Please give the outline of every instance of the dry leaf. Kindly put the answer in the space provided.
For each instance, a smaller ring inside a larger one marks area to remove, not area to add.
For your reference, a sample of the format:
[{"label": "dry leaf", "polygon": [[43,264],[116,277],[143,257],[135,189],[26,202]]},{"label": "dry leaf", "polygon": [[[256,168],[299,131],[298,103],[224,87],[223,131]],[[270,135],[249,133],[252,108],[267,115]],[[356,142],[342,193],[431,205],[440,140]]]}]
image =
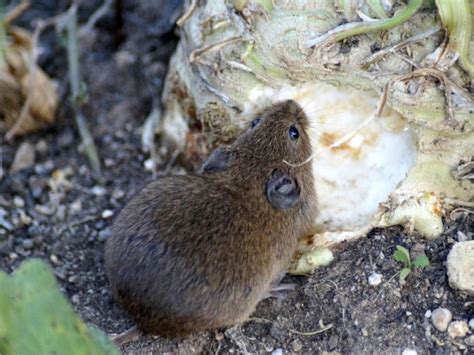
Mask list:
[{"label": "dry leaf", "polygon": [[[23,107],[28,96],[31,96],[29,108],[21,123],[15,131],[15,135],[22,135],[27,133],[36,131],[52,123],[55,118],[55,113],[58,103],[58,98],[56,90],[51,79],[36,64],[30,66],[30,59],[32,47],[31,33],[21,28],[11,26],[6,29],[8,38],[5,52],[6,66],[0,70],[0,130],[5,131],[11,129],[17,122]],[[34,85],[29,84],[32,73],[34,73]]]}]

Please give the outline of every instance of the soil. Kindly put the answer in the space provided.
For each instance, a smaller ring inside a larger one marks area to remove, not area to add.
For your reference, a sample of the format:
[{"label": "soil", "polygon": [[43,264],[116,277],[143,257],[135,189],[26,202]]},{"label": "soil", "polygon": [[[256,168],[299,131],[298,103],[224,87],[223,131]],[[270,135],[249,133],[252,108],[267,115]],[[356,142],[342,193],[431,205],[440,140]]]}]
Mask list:
[{"label": "soil", "polygon": [[[148,156],[141,151],[141,128],[147,115],[159,101],[169,59],[177,40],[169,21],[180,1],[158,1],[153,3],[144,1],[123,1],[122,17],[108,14],[99,21],[94,31],[83,43],[82,73],[88,96],[85,113],[99,150],[104,167],[105,186],[98,185],[82,151],[71,108],[67,102],[67,72],[65,52],[54,32],[47,32],[42,38],[40,64],[57,83],[63,98],[56,123],[46,130],[20,138],[12,143],[1,142],[1,167],[4,175],[0,180],[0,215],[12,228],[0,224],[0,269],[13,272],[23,260],[33,257],[43,258],[52,266],[62,290],[82,319],[110,333],[119,333],[133,325],[112,298],[103,267],[103,249],[113,218],[129,199],[154,177],[145,167]],[[474,221],[472,213],[459,211],[446,218],[444,235],[431,242],[404,231],[401,227],[374,230],[365,238],[338,246],[332,264],[307,277],[287,276],[284,281],[298,285],[285,299],[266,299],[260,303],[252,319],[240,327],[198,334],[186,339],[167,340],[159,338],[145,337],[124,347],[125,354],[151,353],[244,353],[407,354],[409,349],[425,354],[467,353],[474,350],[466,345],[467,338],[452,339],[433,327],[428,313],[439,307],[448,308],[456,321],[474,319],[474,302],[449,287],[446,272],[446,256],[454,242],[473,239]],[[425,253],[431,262],[426,269],[413,271],[402,286],[397,275],[403,266],[391,257],[397,245],[403,245],[414,253]],[[19,24],[31,29],[32,19],[49,17],[67,10],[65,2],[34,1],[33,8],[19,19]],[[30,167],[13,174],[8,172],[18,147],[26,141],[34,145],[35,161]],[[162,146],[159,168],[166,173],[181,173],[187,169],[169,158],[168,147]],[[100,1],[85,1],[80,14],[81,22],[85,22]],[[374,272],[382,275],[382,283],[371,287],[367,278]]]}]

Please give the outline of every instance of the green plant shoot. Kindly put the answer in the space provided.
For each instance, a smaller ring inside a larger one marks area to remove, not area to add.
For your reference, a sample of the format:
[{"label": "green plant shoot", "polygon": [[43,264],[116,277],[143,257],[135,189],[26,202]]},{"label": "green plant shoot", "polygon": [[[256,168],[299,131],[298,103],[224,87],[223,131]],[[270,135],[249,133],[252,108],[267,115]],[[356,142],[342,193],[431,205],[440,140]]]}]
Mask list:
[{"label": "green plant shoot", "polygon": [[404,246],[397,245],[395,250],[393,254],[393,258],[397,261],[403,263],[403,268],[399,274],[399,280],[402,285],[408,276],[415,267],[422,269],[429,265],[429,261],[426,255],[418,255],[415,259],[411,259],[409,250],[403,247]]}]

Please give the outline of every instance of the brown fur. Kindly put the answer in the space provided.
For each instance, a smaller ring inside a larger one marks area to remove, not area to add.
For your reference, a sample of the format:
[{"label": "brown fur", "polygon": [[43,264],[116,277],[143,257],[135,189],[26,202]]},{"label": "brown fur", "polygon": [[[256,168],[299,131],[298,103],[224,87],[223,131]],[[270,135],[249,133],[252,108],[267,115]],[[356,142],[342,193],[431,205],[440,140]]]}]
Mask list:
[{"label": "brown fur", "polygon": [[[297,239],[308,232],[316,215],[314,183],[310,164],[295,168],[285,164],[283,160],[294,163],[305,160],[311,153],[311,146],[306,132],[307,118],[299,106],[293,101],[286,101],[268,108],[257,127],[247,130],[232,145],[221,148],[231,155],[230,165],[223,170],[183,176],[169,176],[160,178],[148,185],[124,207],[113,227],[113,235],[106,244],[105,257],[108,275],[115,297],[144,332],[165,336],[182,336],[196,331],[233,325],[246,319],[288,266],[296,247]],[[300,198],[294,207],[276,210],[268,201],[264,192],[266,182],[274,169],[280,169],[296,179],[300,190]],[[299,129],[300,137],[296,142],[288,139],[288,128],[292,123]]]}]

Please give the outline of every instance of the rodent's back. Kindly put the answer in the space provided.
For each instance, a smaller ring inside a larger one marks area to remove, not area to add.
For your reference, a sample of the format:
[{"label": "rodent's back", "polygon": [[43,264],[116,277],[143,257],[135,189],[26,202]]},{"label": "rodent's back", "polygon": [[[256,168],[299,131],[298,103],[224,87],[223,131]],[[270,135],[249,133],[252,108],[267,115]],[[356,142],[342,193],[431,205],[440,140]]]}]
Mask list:
[{"label": "rodent's back", "polygon": [[[163,177],[150,184],[128,203],[118,217],[112,231],[113,236],[107,243],[105,256],[108,273],[115,295],[143,330],[168,335],[186,334],[190,331],[230,325],[246,318],[268,289],[270,284],[287,265],[297,238],[287,226],[275,219],[275,211],[258,195],[233,191],[227,187],[197,175]],[[169,328],[173,322],[176,328]]]}]

